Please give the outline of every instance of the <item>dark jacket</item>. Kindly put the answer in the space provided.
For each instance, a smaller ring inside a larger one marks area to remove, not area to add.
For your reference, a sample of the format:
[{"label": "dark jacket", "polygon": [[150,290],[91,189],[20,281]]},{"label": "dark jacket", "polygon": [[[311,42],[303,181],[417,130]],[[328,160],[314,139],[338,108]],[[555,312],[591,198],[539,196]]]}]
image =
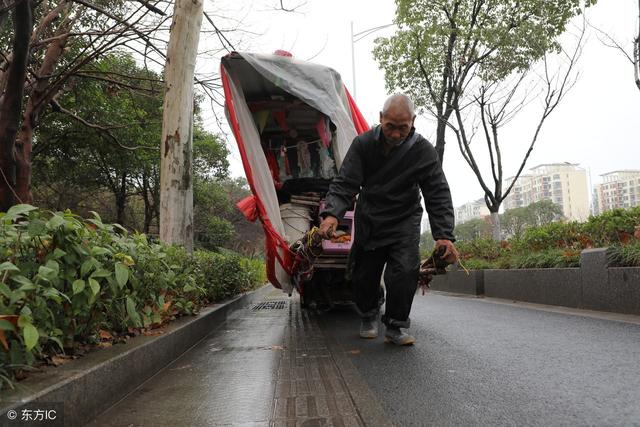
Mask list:
[{"label": "dark jacket", "polygon": [[[325,207],[320,216],[332,215],[340,219],[352,205],[354,196],[359,193],[355,216],[355,244],[369,250],[407,239],[418,244],[422,211],[420,191],[424,197],[433,239],[447,239],[453,241],[454,215],[449,187],[433,146],[413,129],[408,138],[399,147],[394,147],[386,158],[383,150],[384,136],[378,126],[356,137],[351,145],[343,162],[338,176],[334,178],[327,194]],[[412,137],[415,141],[412,145],[408,143]]]}]

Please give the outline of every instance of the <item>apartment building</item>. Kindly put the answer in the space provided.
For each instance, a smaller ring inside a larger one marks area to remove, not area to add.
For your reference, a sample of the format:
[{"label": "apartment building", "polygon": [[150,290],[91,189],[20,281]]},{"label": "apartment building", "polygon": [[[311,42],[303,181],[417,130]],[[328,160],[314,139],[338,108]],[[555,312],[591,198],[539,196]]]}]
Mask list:
[{"label": "apartment building", "polygon": [[[544,200],[550,200],[562,207],[563,214],[567,219],[581,221],[587,220],[590,212],[589,204],[587,171],[576,164],[568,163],[542,164],[530,169],[527,174],[521,175],[503,204],[504,210],[527,206],[532,203]],[[513,177],[507,180],[509,184],[513,181]]]},{"label": "apartment building", "polygon": [[601,175],[603,182],[595,186],[593,194],[593,210],[596,215],[615,208],[626,208],[640,206],[640,170],[620,170]]},{"label": "apartment building", "polygon": [[461,206],[454,209],[455,215],[455,220],[456,224],[461,224],[472,219],[476,218],[480,218],[491,215],[489,211],[483,198],[477,200],[464,204]]}]

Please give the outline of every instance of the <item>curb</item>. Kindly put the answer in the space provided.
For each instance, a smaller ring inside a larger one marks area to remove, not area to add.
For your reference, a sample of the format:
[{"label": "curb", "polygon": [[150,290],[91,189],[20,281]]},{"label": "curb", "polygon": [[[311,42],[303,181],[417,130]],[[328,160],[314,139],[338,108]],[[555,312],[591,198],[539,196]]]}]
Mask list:
[{"label": "curb", "polygon": [[47,368],[41,373],[32,374],[28,379],[17,384],[15,389],[4,392],[0,398],[0,425],[20,425],[20,418],[7,424],[6,413],[11,410],[21,413],[21,409],[26,407],[32,410],[40,409],[63,408],[63,416],[59,415],[54,423],[45,423],[49,425],[80,426],[86,424],[134,390],[141,384],[183,354],[227,320],[231,313],[263,298],[274,289],[271,285],[265,285],[258,289],[204,309],[196,316],[182,317],[169,324],[160,336],[139,336],[131,339],[126,343],[97,351],[92,351],[83,357],[56,368]]}]

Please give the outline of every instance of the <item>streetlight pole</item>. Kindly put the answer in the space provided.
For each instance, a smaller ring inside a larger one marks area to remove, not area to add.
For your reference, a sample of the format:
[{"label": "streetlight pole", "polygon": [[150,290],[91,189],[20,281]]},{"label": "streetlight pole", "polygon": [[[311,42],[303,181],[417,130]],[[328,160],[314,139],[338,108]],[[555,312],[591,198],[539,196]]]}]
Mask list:
[{"label": "streetlight pole", "polygon": [[358,98],[357,97],[356,83],[355,62],[355,56],[354,51],[355,47],[354,36],[354,25],[352,20],[351,23],[351,41],[352,71],[353,93],[354,99]]},{"label": "streetlight pole", "polygon": [[373,27],[359,32],[354,34],[354,25],[352,20],[351,22],[351,45],[352,67],[353,91],[353,97],[357,100],[356,78],[355,63],[355,43],[361,40],[369,35],[374,33],[382,29],[395,25],[394,23]]}]

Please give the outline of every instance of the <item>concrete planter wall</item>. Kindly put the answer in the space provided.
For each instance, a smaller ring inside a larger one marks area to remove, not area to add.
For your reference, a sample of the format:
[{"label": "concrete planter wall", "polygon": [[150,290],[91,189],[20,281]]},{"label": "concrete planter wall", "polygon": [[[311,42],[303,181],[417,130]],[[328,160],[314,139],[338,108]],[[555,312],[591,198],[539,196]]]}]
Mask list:
[{"label": "concrete planter wall", "polygon": [[436,276],[431,284],[432,290],[479,295],[526,302],[629,314],[640,315],[640,267],[608,268],[606,248],[587,249],[581,253],[581,268],[529,269],[497,270],[474,270],[468,275],[462,271],[456,270],[441,276]]},{"label": "concrete planter wall", "polygon": [[580,288],[581,272],[579,268],[567,268],[563,269],[532,269],[510,270],[485,270],[485,296],[537,303],[542,304],[559,305],[576,308],[580,306],[581,289]]},{"label": "concrete planter wall", "polygon": [[469,271],[469,276],[463,270],[454,270],[442,275],[435,276],[430,285],[430,288],[437,291],[441,291],[458,293],[476,295],[480,295],[484,294],[484,270],[475,270]]}]

